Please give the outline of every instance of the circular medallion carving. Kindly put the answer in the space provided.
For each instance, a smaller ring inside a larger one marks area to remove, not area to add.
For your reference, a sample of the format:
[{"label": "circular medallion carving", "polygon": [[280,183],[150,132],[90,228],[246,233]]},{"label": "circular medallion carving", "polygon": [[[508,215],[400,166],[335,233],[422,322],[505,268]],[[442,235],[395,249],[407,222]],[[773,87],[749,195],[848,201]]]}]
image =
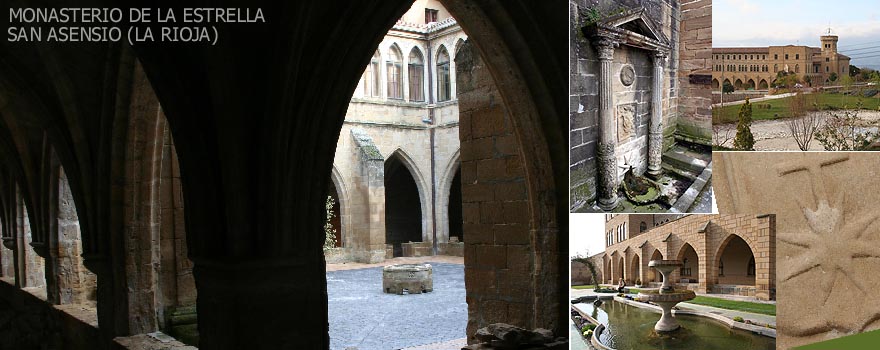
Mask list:
[{"label": "circular medallion carving", "polygon": [[635,79],[635,73],[633,67],[630,65],[625,65],[621,68],[620,77],[621,81],[624,86],[631,86]]}]

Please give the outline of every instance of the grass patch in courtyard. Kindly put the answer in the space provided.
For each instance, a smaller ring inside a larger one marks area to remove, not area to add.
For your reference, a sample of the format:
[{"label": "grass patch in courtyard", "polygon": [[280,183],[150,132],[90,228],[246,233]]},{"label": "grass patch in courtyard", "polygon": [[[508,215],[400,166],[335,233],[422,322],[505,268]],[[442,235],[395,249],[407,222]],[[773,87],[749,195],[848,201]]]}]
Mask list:
[{"label": "grass patch in courtyard", "polygon": [[689,303],[713,307],[731,310],[769,315],[776,316],[776,304],[771,304],[757,303],[751,302],[737,301],[719,298],[701,296],[697,296],[696,298],[686,302]]},{"label": "grass patch in courtyard", "polygon": [[[843,109],[845,105],[848,109],[854,109],[859,100],[862,104],[861,109],[873,110],[876,111],[880,106],[880,98],[869,98],[859,97],[854,93],[855,96],[846,96],[842,94],[819,93],[817,94],[809,94],[811,97],[815,97],[816,102],[820,110],[837,109]],[[782,98],[752,103],[752,118],[754,121],[761,120],[769,120],[789,117],[789,100],[791,97]],[[736,105],[725,105],[713,118],[713,123],[717,124],[734,123],[738,122],[738,114],[741,104]]]}]

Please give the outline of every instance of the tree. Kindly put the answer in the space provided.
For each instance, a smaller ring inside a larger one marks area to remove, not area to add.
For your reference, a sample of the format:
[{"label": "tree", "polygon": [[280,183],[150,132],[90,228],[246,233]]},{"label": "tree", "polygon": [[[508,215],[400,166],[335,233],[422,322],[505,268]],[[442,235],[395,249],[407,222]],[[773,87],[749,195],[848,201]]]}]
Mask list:
[{"label": "tree", "polygon": [[845,75],[840,78],[840,83],[844,88],[844,94],[843,96],[844,108],[847,108],[846,99],[850,89],[853,84],[853,80],[849,75]]},{"label": "tree", "polygon": [[873,144],[880,141],[880,122],[870,122],[859,119],[858,115],[860,104],[857,104],[857,108],[853,110],[842,110],[840,114],[830,111],[825,123],[816,133],[815,138],[822,144],[826,151],[851,151],[870,150]]},{"label": "tree", "polygon": [[323,246],[323,250],[327,251],[336,247],[336,230],[333,226],[331,221],[335,217],[335,213],[333,212],[333,208],[335,205],[334,199],[329,195],[325,203],[325,208],[326,218],[324,227],[325,237],[325,241]]},{"label": "tree", "polygon": [[803,82],[809,85],[810,86],[812,86],[811,81],[812,79],[810,75],[804,75],[803,80]]},{"label": "tree", "polygon": [[849,75],[853,77],[860,75],[861,71],[862,70],[858,67],[853,65],[850,65],[849,68]]},{"label": "tree", "polygon": [[741,107],[738,116],[737,132],[734,141],[734,148],[738,150],[750,151],[754,151],[754,138],[750,130],[750,126],[752,121],[752,108],[748,98],[747,98],[745,102]]},{"label": "tree", "polygon": [[571,261],[581,263],[587,266],[592,276],[592,279],[594,283],[594,289],[598,290],[600,288],[598,276],[596,268],[592,260],[588,257],[584,257],[579,254],[571,257]]},{"label": "tree", "polygon": [[832,72],[829,77],[829,79],[831,82],[835,82],[837,80],[838,76],[836,72]]},{"label": "tree", "polygon": [[722,93],[726,93],[727,94],[734,92],[735,90],[734,86],[728,81],[725,81],[722,88]]},{"label": "tree", "polygon": [[809,111],[807,95],[800,92],[788,99],[790,117],[787,122],[792,137],[796,142],[801,151],[805,151],[809,150],[811,142],[815,134],[819,127],[821,121],[817,114]]}]

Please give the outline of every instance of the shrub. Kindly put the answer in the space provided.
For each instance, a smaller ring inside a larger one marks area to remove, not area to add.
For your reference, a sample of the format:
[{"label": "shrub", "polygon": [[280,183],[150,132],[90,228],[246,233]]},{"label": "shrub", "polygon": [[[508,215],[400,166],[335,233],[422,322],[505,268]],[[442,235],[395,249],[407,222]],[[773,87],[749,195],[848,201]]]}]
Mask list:
[{"label": "shrub", "polygon": [[732,319],[736,322],[744,322],[744,319],[742,317],[738,316],[737,316]]},{"label": "shrub", "polygon": [[876,95],[879,91],[875,89],[868,89],[863,92],[863,96],[866,97],[872,97]]}]

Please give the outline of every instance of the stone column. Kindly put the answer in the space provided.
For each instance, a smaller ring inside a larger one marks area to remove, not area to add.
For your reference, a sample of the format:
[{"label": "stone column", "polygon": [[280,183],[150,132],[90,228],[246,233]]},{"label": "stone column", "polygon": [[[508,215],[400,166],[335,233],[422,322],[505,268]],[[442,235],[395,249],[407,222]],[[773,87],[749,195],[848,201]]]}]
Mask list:
[{"label": "stone column", "polygon": [[617,193],[618,179],[615,150],[616,144],[616,126],[613,108],[614,104],[614,98],[612,88],[612,64],[614,49],[617,43],[611,39],[602,37],[594,43],[598,53],[600,63],[599,86],[599,122],[598,166],[597,204],[602,210],[609,211],[615,208],[619,201]]},{"label": "stone column", "polygon": [[654,70],[653,77],[652,100],[652,112],[650,120],[649,132],[648,155],[648,167],[647,171],[650,176],[655,177],[659,176],[661,172],[661,162],[663,142],[662,119],[663,66],[666,56],[666,52],[658,50],[654,52],[653,60]]}]

